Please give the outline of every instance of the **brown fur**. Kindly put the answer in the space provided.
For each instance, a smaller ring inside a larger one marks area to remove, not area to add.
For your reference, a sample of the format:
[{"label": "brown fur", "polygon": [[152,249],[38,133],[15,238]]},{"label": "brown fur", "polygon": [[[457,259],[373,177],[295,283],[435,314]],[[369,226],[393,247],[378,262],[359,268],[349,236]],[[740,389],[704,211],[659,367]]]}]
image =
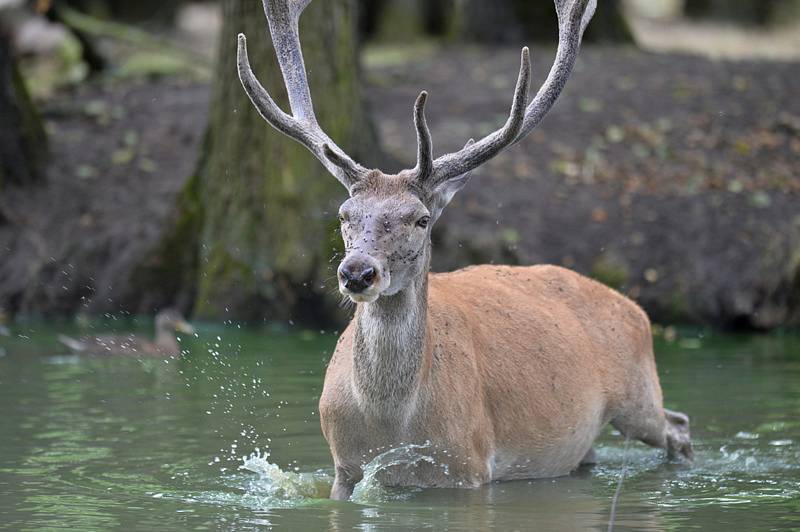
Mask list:
[{"label": "brown fur", "polygon": [[360,467],[381,451],[405,442],[431,442],[438,461],[449,464],[449,476],[441,468],[424,465],[412,471],[388,471],[385,482],[431,486],[477,485],[491,480],[565,475],[577,467],[606,423],[611,422],[627,436],[689,455],[688,438],[682,439],[665,419],[647,315],[634,303],[606,286],[557,266],[510,267],[485,265],[430,276],[424,346],[412,393],[387,409],[372,410],[354,379],[354,344],[359,321],[359,313],[342,335],[328,369],[320,405],[323,431],[331,447],[338,474],[332,497],[348,497],[353,484],[360,478]]}]

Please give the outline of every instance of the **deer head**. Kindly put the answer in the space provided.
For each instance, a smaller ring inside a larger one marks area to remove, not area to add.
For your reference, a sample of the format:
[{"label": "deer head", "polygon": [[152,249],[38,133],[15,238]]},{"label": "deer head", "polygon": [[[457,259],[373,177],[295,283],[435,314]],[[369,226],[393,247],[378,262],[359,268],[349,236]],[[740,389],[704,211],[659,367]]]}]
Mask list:
[{"label": "deer head", "polygon": [[353,160],[322,131],[315,117],[299,40],[298,22],[301,13],[311,0],[262,0],[272,39],[288,94],[291,115],[282,111],[259,82],[249,66],[245,35],[238,36],[238,70],[242,85],[261,116],[276,129],[304,145],[349,192],[350,198],[342,204],[339,214],[346,253],[338,269],[340,291],[356,302],[372,302],[382,295],[392,295],[404,289],[416,276],[427,274],[431,228],[453,196],[467,183],[471,171],[523,138],[536,127],[558,98],[573,68],[584,30],[595,10],[597,0],[555,0],[559,24],[559,42],[554,63],[544,83],[530,102],[528,98],[531,68],[528,47],[522,48],[520,69],[508,119],[502,127],[476,142],[470,139],[461,150],[434,159],[432,141],[424,114],[427,92],[421,92],[412,109],[417,136],[417,159],[415,167],[392,175],[365,168]]}]

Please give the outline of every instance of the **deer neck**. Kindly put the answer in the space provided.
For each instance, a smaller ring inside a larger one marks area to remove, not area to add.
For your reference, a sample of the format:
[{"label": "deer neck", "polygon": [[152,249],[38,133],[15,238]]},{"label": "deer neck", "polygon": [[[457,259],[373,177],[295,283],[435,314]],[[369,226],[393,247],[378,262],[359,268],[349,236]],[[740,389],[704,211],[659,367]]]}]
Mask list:
[{"label": "deer neck", "polygon": [[382,296],[372,303],[359,304],[355,315],[354,382],[361,400],[371,410],[388,412],[397,411],[397,405],[407,405],[420,385],[421,373],[424,363],[427,318],[428,276],[431,244],[427,244],[421,269],[406,289],[390,296]]}]

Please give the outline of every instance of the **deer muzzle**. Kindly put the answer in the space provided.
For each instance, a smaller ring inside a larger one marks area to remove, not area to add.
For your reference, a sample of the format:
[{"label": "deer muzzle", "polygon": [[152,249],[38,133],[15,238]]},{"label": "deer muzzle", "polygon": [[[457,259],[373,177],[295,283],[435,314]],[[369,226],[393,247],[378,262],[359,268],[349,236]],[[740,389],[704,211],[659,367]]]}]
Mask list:
[{"label": "deer muzzle", "polygon": [[356,302],[367,302],[374,301],[380,294],[383,277],[380,266],[375,260],[368,256],[360,254],[356,256],[347,257],[339,266],[338,275],[340,292]]}]

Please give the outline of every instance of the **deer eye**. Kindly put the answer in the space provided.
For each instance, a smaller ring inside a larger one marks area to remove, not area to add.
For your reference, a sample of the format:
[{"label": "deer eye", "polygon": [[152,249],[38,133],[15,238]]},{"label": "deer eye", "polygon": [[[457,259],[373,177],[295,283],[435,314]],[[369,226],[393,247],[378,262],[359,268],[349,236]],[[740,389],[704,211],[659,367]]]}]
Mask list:
[{"label": "deer eye", "polygon": [[417,220],[416,225],[421,228],[426,228],[428,225],[430,218],[429,216],[424,216]]}]

